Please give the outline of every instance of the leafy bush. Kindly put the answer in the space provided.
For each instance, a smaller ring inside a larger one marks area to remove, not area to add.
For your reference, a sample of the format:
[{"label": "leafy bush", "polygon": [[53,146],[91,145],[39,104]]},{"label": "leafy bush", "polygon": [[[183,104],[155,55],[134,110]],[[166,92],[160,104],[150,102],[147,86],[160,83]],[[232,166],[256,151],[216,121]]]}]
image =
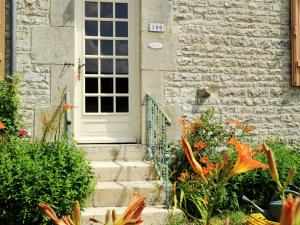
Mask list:
[{"label": "leafy bush", "polygon": [[0,121],[4,123],[5,127],[3,130],[0,130],[0,137],[4,134],[17,134],[18,126],[19,128],[19,120],[17,111],[18,109],[19,104],[18,89],[18,77],[9,77],[4,81],[0,81]]},{"label": "leafy bush", "polygon": [[[232,207],[232,203],[235,202],[236,203],[235,207],[238,207],[238,202],[243,205],[245,209],[250,209],[250,205],[245,205],[241,202],[241,198],[243,194],[253,200],[256,204],[261,206],[264,208],[268,208],[269,201],[274,193],[277,192],[277,187],[271,176],[267,170],[255,170],[239,176],[233,177],[232,181],[226,187],[227,191],[228,201],[224,203],[223,207]],[[299,157],[300,159],[300,151],[296,148],[289,147],[282,142],[275,140],[269,140],[266,142],[273,151],[276,159],[277,168],[279,173],[280,180],[285,181],[289,171],[294,164],[298,169],[300,165]],[[290,184],[289,189],[294,190],[300,193],[300,172],[298,171],[292,180]],[[268,162],[264,154],[260,154],[255,158],[265,163]]]},{"label": "leafy bush", "polygon": [[[193,121],[189,121],[185,119],[181,120],[182,129],[190,144],[196,158],[200,163],[203,169],[204,176],[208,177],[216,168],[224,155],[224,151],[229,148],[228,143],[231,138],[234,138],[239,140],[244,139],[247,134],[252,131],[251,127],[234,119],[230,119],[225,123],[218,121],[214,118],[214,110],[210,109],[203,114],[198,120]],[[171,178],[172,182],[177,182],[176,189],[177,198],[179,199],[179,205],[188,216],[195,219],[203,220],[206,216],[208,209],[208,201],[205,197],[210,196],[212,191],[218,189],[218,180],[216,180],[209,182],[210,190],[203,186],[201,182],[203,179],[192,170],[191,166],[182,150],[181,144],[174,144],[172,147],[172,151],[173,159],[171,164],[171,168],[173,172]],[[218,190],[218,196],[215,209],[215,213],[227,208],[223,207],[231,200],[225,190]]]},{"label": "leafy bush", "polygon": [[84,153],[77,149],[75,145],[68,146],[65,141],[60,141],[49,143],[41,143],[36,141],[20,139],[11,137],[9,140],[0,145],[0,220],[2,225],[33,224],[31,225],[50,224],[42,215],[38,206],[39,202],[46,202],[50,204],[59,216],[70,214],[74,202],[78,199],[83,205],[83,202],[93,190],[94,184],[94,180],[91,168],[84,158]]}]

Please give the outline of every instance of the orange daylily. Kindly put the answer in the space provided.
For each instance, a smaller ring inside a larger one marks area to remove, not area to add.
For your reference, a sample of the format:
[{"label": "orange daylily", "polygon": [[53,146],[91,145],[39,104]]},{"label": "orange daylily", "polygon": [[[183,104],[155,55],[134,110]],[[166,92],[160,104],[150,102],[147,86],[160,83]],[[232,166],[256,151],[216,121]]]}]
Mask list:
[{"label": "orange daylily", "polygon": [[119,216],[113,224],[116,225],[141,225],[142,223],[141,213],[145,206],[145,199],[144,197],[140,197],[138,193],[136,192],[134,192],[127,208],[120,217]]},{"label": "orange daylily", "polygon": [[182,118],[179,120],[178,119],[178,123],[181,125],[184,125],[190,122],[188,119]]},{"label": "orange daylily", "polygon": [[205,177],[208,177],[212,171],[212,170],[216,168],[216,165],[211,163],[212,164],[210,164],[205,168],[203,169],[203,173]]},{"label": "orange daylily", "polygon": [[73,108],[73,105],[71,104],[64,103],[62,106],[62,112],[66,112],[68,110]]},{"label": "orange daylily", "polygon": [[67,225],[69,224],[64,221],[59,219],[58,218],[56,214],[53,210],[48,204],[44,203],[40,203],[39,206],[42,210],[44,214],[48,216],[54,223],[54,224],[59,225]]},{"label": "orange daylily", "polygon": [[295,200],[290,194],[287,198],[287,199],[282,210],[280,222],[280,225],[299,225],[300,221],[300,199],[298,196]]},{"label": "orange daylily", "polygon": [[241,122],[235,119],[231,118],[229,118],[227,122],[229,124],[233,124],[237,126],[238,128],[241,124]]},{"label": "orange daylily", "polygon": [[208,157],[201,157],[200,160],[200,162],[204,164],[208,162]]},{"label": "orange daylily", "polygon": [[206,184],[207,182],[207,181],[203,174],[203,171],[201,166],[196,160],[191,147],[188,141],[186,136],[182,136],[181,140],[182,140],[183,149],[186,156],[195,173],[199,174],[204,181]]},{"label": "orange daylily", "polygon": [[5,127],[4,123],[1,121],[0,122],[0,130],[3,130]]},{"label": "orange daylily", "polygon": [[178,180],[182,182],[183,182],[189,177],[189,173],[188,172],[184,172],[180,174],[180,177],[178,177]]},{"label": "orange daylily", "polygon": [[228,143],[234,145],[236,149],[238,154],[236,163],[234,167],[230,172],[228,176],[228,180],[229,179],[236,174],[243,173],[244,173],[251,170],[259,168],[265,169],[269,167],[251,158],[251,154],[250,145],[248,144],[240,144],[237,140],[233,139],[231,139]]},{"label": "orange daylily", "polygon": [[198,142],[194,144],[194,147],[200,149],[204,148],[208,145],[206,143],[202,142]]},{"label": "orange daylily", "polygon": [[243,130],[245,133],[249,133],[253,131],[253,127],[252,127],[249,125],[245,125],[243,129]]}]

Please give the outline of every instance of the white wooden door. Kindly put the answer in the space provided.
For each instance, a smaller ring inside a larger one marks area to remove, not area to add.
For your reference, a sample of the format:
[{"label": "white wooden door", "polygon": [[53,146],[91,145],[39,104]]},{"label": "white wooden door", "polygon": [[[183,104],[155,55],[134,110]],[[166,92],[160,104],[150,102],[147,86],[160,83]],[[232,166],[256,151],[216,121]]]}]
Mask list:
[{"label": "white wooden door", "polygon": [[78,56],[78,72],[76,84],[75,109],[75,122],[74,129],[75,140],[81,143],[135,143],[139,141],[139,122],[140,118],[139,97],[140,92],[138,86],[139,82],[138,63],[138,44],[137,5],[136,0],[82,0],[77,2],[76,29],[76,37],[77,41],[76,52]]}]

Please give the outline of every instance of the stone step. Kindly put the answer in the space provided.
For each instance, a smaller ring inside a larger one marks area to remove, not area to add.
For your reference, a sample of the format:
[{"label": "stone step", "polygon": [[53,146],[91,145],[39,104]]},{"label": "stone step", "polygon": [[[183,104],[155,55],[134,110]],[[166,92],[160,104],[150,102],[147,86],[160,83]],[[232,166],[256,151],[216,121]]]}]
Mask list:
[{"label": "stone step", "polygon": [[82,149],[86,152],[86,158],[91,161],[141,161],[145,160],[146,156],[146,148],[144,145],[136,144],[83,144],[77,146]]},{"label": "stone step", "polygon": [[[170,210],[165,209],[163,206],[158,205],[156,206],[148,206],[143,209],[142,215],[143,221],[143,225],[165,225],[169,217],[173,214],[178,215],[176,216],[181,215],[181,211],[177,209],[173,212]],[[89,218],[94,218],[98,220],[99,221],[103,222],[105,221],[105,217],[107,210],[115,209],[117,214],[117,215],[121,215],[127,207],[117,207],[113,208],[109,207],[104,207],[102,208],[86,208],[82,213],[82,225],[91,225],[94,223],[89,222]]]},{"label": "stone step", "polygon": [[154,169],[148,162],[138,161],[115,161],[111,162],[107,161],[91,161],[91,164],[97,177],[98,181],[104,182],[105,181],[138,181],[153,180],[157,179],[155,174]]},{"label": "stone step", "polygon": [[161,182],[157,181],[119,181],[117,182],[98,182],[95,189],[94,193],[90,197],[88,204],[89,207],[113,207],[124,206],[128,205],[129,201],[130,201],[131,195],[135,190],[142,196],[146,196],[146,205],[159,205],[164,204],[165,200],[165,193],[162,187]]}]

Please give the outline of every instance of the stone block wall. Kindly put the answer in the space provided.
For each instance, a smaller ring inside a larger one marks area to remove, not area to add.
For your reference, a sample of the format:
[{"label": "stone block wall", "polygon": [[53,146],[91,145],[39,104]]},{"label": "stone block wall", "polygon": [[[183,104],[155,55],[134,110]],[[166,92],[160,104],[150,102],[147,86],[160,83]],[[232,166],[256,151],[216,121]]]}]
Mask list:
[{"label": "stone block wall", "polygon": [[74,85],[73,83],[75,74],[73,66],[64,64],[74,64],[74,1],[70,0],[60,1],[62,0],[17,0],[17,7],[17,73],[21,75],[22,79],[21,92],[21,100],[22,106],[21,113],[31,133],[36,125],[34,121],[38,122],[40,117],[37,113],[40,107],[55,107],[59,104],[60,94],[57,88],[67,85],[71,90]]},{"label": "stone block wall", "polygon": [[[300,88],[291,88],[290,47],[290,1],[280,0],[174,0],[174,17],[177,40],[177,71],[166,73],[164,80],[164,103],[170,106],[181,105],[183,115],[196,117],[209,107],[213,106],[222,120],[231,117],[244,121],[248,121],[255,128],[254,132],[257,140],[267,137],[279,137],[292,142],[299,141],[300,123]],[[210,97],[200,97],[202,91],[210,93]]]},{"label": "stone block wall", "polygon": [[11,46],[10,37],[10,11],[11,5],[10,7],[11,2],[10,0],[6,0],[5,3],[5,74],[10,74],[10,63],[11,59],[10,58],[10,44]]}]

